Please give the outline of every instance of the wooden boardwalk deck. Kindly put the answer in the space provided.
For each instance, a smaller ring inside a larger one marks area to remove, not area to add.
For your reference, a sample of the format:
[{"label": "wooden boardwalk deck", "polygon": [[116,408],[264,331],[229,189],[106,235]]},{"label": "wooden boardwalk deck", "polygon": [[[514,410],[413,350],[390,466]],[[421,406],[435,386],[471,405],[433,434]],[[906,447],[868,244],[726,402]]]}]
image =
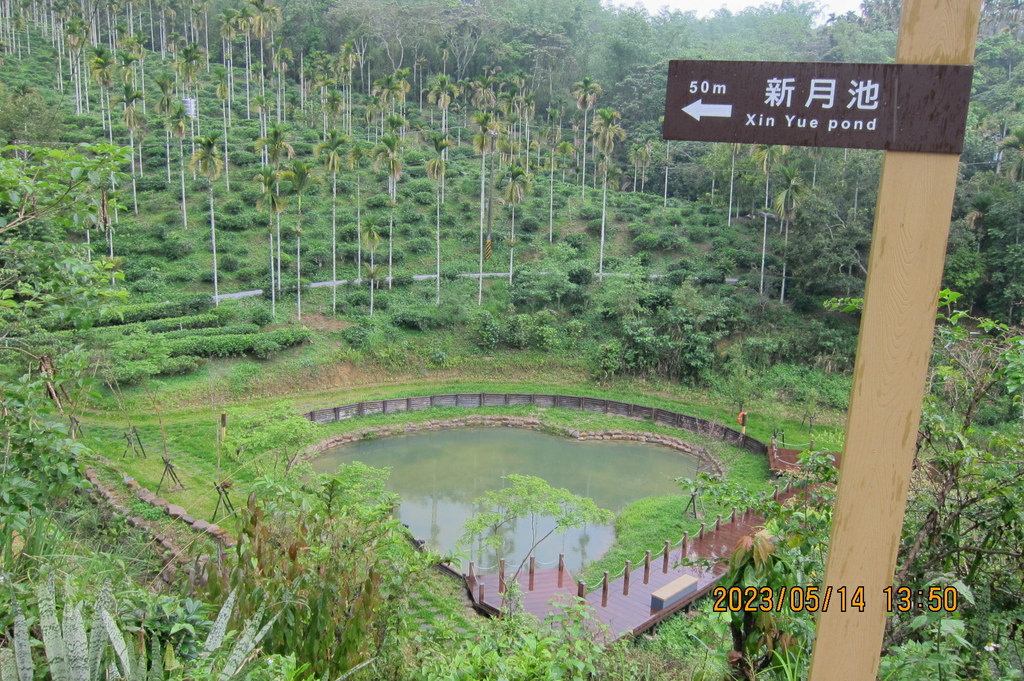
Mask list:
[{"label": "wooden boardwalk deck", "polygon": [[[726,559],[733,551],[741,537],[753,534],[764,522],[764,518],[752,512],[738,513],[734,519],[723,519],[717,529],[712,525],[701,536],[684,539],[683,545],[669,550],[667,561],[664,550],[651,558],[649,568],[643,563],[631,568],[627,584],[626,574],[608,582],[607,593],[603,587],[584,596],[599,621],[607,627],[608,637],[615,639],[638,634],[710,592],[727,571]],[[516,578],[520,586],[520,598],[523,609],[541,619],[558,608],[558,602],[568,602],[577,597],[579,587],[566,570],[548,569],[535,571],[531,589],[529,571],[525,568]],[[482,609],[493,614],[503,612],[507,606],[496,574],[475,575],[468,582],[475,603]],[[696,577],[698,581],[696,592],[657,612],[651,606],[653,592],[684,575]],[[782,501],[800,492],[796,488],[781,493],[778,498]]]}]

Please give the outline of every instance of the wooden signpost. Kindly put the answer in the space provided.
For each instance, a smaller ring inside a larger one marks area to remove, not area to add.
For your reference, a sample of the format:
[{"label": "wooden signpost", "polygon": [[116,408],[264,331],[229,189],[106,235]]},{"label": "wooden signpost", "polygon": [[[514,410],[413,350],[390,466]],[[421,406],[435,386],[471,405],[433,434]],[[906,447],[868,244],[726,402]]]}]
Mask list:
[{"label": "wooden signpost", "polygon": [[[863,590],[864,609],[831,607],[820,613],[808,681],[873,681],[876,677],[887,612],[883,589],[892,585],[918,429],[959,161],[960,140],[951,146],[945,131],[958,125],[943,109],[946,103],[957,109],[956,116],[966,116],[966,92],[932,91],[901,106],[899,85],[890,90],[886,120],[893,121],[885,135],[879,134],[881,115],[869,131],[864,109],[854,114],[857,103],[842,102],[841,95],[854,96],[855,85],[842,92],[840,83],[848,74],[811,75],[810,80],[835,81],[834,85],[807,82],[798,95],[797,73],[771,75],[776,84],[763,83],[763,102],[746,111],[728,111],[739,136],[758,130],[757,139],[733,136],[715,140],[791,144],[773,135],[783,129],[776,117],[774,125],[757,125],[764,108],[777,102],[804,109],[802,118],[811,118],[816,104],[821,111],[818,126],[842,131],[842,120],[849,120],[849,131],[862,133],[858,144],[838,144],[885,149],[844,450],[823,589]],[[904,0],[895,64],[966,66],[972,64],[982,0]],[[684,105],[669,95],[673,111],[666,111],[666,139],[707,139],[699,136],[684,136],[708,119],[727,118],[725,107],[743,107],[742,101],[728,102],[730,83],[717,76],[682,78],[677,85],[688,91],[694,80],[701,102],[693,109],[696,98]],[[915,115],[934,124],[935,142],[901,146],[899,139],[900,121]],[[778,99],[783,84],[793,86],[790,100]],[[883,81],[871,80],[878,85],[878,108],[882,108]],[[677,127],[685,115],[697,122]],[[847,117],[838,115],[840,102],[847,110]],[[827,137],[814,143],[833,147]],[[960,70],[938,68],[936,73]]]}]

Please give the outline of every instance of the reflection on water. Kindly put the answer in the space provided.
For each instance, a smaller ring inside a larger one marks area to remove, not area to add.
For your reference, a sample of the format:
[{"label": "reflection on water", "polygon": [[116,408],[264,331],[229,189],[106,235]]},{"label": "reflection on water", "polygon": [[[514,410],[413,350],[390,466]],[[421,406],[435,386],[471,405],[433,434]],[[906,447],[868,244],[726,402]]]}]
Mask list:
[{"label": "reflection on water", "polygon": [[[481,428],[437,431],[358,442],[328,450],[312,462],[313,468],[320,473],[332,473],[340,464],[360,461],[373,467],[391,467],[388,488],[402,497],[399,515],[415,535],[440,552],[454,551],[465,521],[474,511],[471,501],[488,491],[504,487],[502,476],[510,474],[534,475],[576,494],[593,498],[598,506],[617,512],[632,501],[643,496],[673,494],[679,491],[672,478],[694,476],[697,460],[669,449],[653,445],[621,441],[583,442],[517,428]],[[564,552],[569,570],[577,573],[581,565],[600,557],[611,544],[615,533],[611,526],[588,526],[548,537],[534,553],[539,563],[545,567],[556,565],[558,554]],[[543,536],[553,525],[542,518],[535,526],[528,518],[519,521],[506,536],[504,556],[513,571],[533,543],[533,537]],[[475,546],[468,558],[487,568],[495,565],[498,557]]]}]

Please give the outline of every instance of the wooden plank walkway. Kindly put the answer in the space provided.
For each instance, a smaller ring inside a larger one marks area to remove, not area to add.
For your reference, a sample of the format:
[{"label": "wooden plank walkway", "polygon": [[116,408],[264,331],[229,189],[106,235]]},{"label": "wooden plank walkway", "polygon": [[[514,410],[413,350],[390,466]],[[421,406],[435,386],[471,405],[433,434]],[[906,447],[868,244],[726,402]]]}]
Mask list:
[{"label": "wooden plank walkway", "polygon": [[[667,561],[664,552],[652,556],[649,569],[642,563],[629,571],[628,587],[625,574],[609,582],[606,595],[603,588],[588,593],[584,599],[592,608],[598,620],[605,625],[610,640],[637,635],[710,592],[728,570],[727,559],[743,536],[752,535],[764,522],[764,517],[752,512],[738,513],[735,520],[723,518],[717,530],[713,525],[698,537],[684,539],[684,544],[669,551]],[[577,597],[578,586],[566,570],[548,569],[535,571],[531,590],[528,571],[525,567],[518,577],[521,608],[542,620],[549,613],[557,611],[559,602],[570,602]],[[492,614],[503,612],[507,606],[496,574],[478,575],[468,581],[475,605]],[[651,594],[685,574],[698,579],[696,592],[657,612],[651,608]],[[778,500],[783,501],[801,492],[795,488],[779,493]]]}]

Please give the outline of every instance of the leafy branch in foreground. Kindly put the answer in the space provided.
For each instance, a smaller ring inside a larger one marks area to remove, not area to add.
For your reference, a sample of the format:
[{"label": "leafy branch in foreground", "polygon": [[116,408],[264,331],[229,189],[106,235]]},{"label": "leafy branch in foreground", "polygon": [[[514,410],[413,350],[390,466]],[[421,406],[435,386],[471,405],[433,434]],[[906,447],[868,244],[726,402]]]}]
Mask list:
[{"label": "leafy branch in foreground", "polygon": [[[39,629],[45,651],[47,678],[53,681],[99,681],[107,679],[125,679],[130,681],[199,680],[227,681],[234,678],[254,678],[249,672],[241,673],[258,654],[253,653],[276,619],[272,616],[265,624],[263,609],[246,621],[241,632],[229,632],[228,625],[235,603],[235,592],[227,598],[196,659],[179,659],[172,644],[162,642],[159,636],[144,629],[132,630],[116,619],[117,607],[109,583],[104,586],[92,608],[91,625],[86,629],[85,602],[65,601],[62,617],[58,617],[56,592],[52,574],[49,579],[40,582],[36,590]],[[12,593],[10,602],[14,617],[11,645],[0,648],[0,681],[32,681],[44,666],[32,652],[30,622],[18,600]]]},{"label": "leafy branch in foreground", "polygon": [[[488,492],[473,501],[474,505],[482,509],[465,523],[460,544],[466,545],[479,537],[484,545],[490,546],[500,553],[506,540],[500,530],[513,525],[520,519],[530,519],[532,532],[532,543],[515,572],[516,576],[529,557],[540,543],[556,532],[562,532],[588,523],[609,524],[613,517],[612,512],[598,507],[592,499],[575,495],[565,489],[551,487],[549,483],[539,477],[515,474],[502,477],[511,485],[501,490]],[[543,535],[539,535],[538,522],[541,517],[554,519],[554,526]]]}]

